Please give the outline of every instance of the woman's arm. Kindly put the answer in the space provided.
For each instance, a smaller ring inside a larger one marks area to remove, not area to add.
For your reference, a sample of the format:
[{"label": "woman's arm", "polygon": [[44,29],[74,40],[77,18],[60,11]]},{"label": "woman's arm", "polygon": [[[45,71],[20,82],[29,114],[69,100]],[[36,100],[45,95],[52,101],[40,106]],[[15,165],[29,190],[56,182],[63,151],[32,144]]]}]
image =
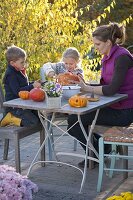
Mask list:
[{"label": "woman's arm", "polygon": [[80,85],[82,90],[88,92],[92,92],[90,93],[94,92],[95,94],[109,96],[113,95],[118,91],[124,80],[127,72],[130,67],[133,66],[133,61],[129,56],[125,55],[122,55],[118,57],[115,63],[115,66],[114,75],[113,75],[111,83],[109,85],[99,86],[89,86],[84,83],[81,80]]}]

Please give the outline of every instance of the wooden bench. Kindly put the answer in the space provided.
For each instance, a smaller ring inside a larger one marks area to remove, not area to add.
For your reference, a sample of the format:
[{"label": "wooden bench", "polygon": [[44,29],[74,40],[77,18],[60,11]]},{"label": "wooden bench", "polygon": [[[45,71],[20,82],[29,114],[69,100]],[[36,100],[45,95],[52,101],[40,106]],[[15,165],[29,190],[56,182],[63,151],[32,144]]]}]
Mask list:
[{"label": "wooden bench", "polygon": [[[6,160],[7,160],[8,156],[9,142],[10,140],[14,140],[13,141],[15,152],[15,159],[16,171],[20,173],[21,173],[20,158],[20,139],[24,138],[25,137],[29,136],[35,133],[40,132],[40,145],[42,144],[45,138],[45,133],[43,128],[40,122],[37,126],[27,127],[20,127],[14,126],[0,127],[0,140],[4,140],[4,150],[3,159]],[[1,85],[0,87],[0,114],[3,114],[5,111],[3,105],[4,97]],[[45,148],[43,148],[41,152],[41,161],[44,161],[45,159]],[[42,163],[42,166],[44,166],[44,163]],[[29,147],[30,149],[30,144]]]}]

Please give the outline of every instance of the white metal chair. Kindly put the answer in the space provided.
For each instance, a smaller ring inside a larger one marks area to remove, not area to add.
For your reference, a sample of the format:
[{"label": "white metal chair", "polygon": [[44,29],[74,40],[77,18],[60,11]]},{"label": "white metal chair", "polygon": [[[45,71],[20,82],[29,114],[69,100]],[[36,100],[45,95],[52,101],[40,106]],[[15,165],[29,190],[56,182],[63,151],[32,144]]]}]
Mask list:
[{"label": "white metal chair", "polygon": [[[16,171],[20,173],[21,173],[20,158],[20,139],[24,138],[25,137],[33,134],[37,132],[40,132],[40,145],[42,144],[45,138],[45,133],[43,128],[41,124],[41,123],[36,126],[28,127],[20,127],[14,126],[0,127],[0,139],[3,140],[4,140],[4,150],[3,159],[6,160],[7,160],[8,154],[9,144],[9,140],[13,140],[14,144],[15,152],[15,159]],[[0,87],[0,113],[2,113],[3,114],[5,110],[4,109],[3,105],[4,97],[1,85]],[[45,159],[45,150],[44,148],[41,152],[41,160],[44,161]],[[44,163],[41,165],[44,166]]]}]

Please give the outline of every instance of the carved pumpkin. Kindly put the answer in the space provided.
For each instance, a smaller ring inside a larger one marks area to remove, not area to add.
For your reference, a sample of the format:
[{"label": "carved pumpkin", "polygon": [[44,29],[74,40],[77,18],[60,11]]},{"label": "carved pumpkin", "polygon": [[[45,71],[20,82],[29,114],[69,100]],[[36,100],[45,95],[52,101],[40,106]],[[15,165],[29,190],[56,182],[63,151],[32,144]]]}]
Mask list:
[{"label": "carved pumpkin", "polygon": [[87,102],[88,102],[86,97],[84,96],[75,95],[71,97],[68,101],[70,106],[73,107],[77,107],[81,108],[82,107],[86,107],[87,106]]},{"label": "carved pumpkin", "polygon": [[21,99],[25,100],[29,99],[29,91],[20,91],[18,94]]},{"label": "carved pumpkin", "polygon": [[57,82],[61,84],[62,85],[70,85],[71,83],[71,81],[78,81],[79,83],[79,79],[78,75],[73,74],[69,72],[61,74],[60,73],[57,77]]},{"label": "carved pumpkin", "polygon": [[45,93],[43,89],[39,88],[34,88],[30,91],[29,95],[30,99],[33,99],[31,100],[39,102],[44,100],[45,98]]}]

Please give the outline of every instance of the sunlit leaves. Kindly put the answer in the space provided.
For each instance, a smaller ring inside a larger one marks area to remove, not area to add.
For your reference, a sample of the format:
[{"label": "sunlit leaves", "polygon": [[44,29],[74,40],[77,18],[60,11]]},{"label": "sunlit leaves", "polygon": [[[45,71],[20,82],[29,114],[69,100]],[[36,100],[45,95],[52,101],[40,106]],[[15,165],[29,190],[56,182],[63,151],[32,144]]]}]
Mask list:
[{"label": "sunlit leaves", "polygon": [[130,23],[131,20],[132,22],[133,18],[132,15],[129,15],[128,17],[121,22],[121,24],[124,24],[125,26]]},{"label": "sunlit leaves", "polygon": [[[0,66],[3,73],[6,61],[4,54],[6,49],[8,45],[14,44],[21,47],[25,49],[28,55],[29,68],[28,72],[30,76],[37,74],[39,75],[39,67],[43,65],[46,62],[56,62],[60,60],[63,51],[67,48],[71,46],[75,46],[80,52],[83,59],[83,67],[85,70],[85,74],[86,78],[90,76],[86,75],[90,72],[92,67],[94,67],[99,63],[100,57],[98,57],[92,60],[84,56],[90,52],[93,45],[92,40],[92,31],[109,15],[111,11],[115,6],[116,2],[112,0],[109,6],[103,9],[103,12],[99,14],[96,18],[92,20],[88,20],[84,21],[79,19],[86,11],[90,11],[91,4],[79,9],[78,10],[77,4],[77,0],[55,0],[53,4],[46,0],[4,0],[3,3],[1,1],[0,14],[0,33],[1,37],[0,44]],[[128,23],[133,19],[131,15],[122,22],[125,26]]]}]

